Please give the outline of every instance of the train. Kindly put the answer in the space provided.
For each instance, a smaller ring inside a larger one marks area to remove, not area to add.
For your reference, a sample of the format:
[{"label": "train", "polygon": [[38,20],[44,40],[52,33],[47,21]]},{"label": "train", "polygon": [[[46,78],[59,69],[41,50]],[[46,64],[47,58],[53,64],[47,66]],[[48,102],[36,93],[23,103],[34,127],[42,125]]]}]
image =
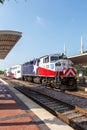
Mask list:
[{"label": "train", "polygon": [[10,70],[10,77],[16,79],[21,79],[21,75],[22,77],[21,72],[21,67],[23,66],[19,65],[15,65],[11,67]]},{"label": "train", "polygon": [[[11,67],[10,72],[11,70],[11,76],[9,77],[14,78],[20,79],[22,80],[32,82],[41,84],[45,86],[47,86],[53,88],[60,88],[62,90],[76,90],[77,88],[77,83],[76,72],[77,74],[75,67],[73,67],[73,65],[72,61],[67,58],[67,56],[62,53],[63,54],[51,54],[43,56],[38,58],[34,58],[34,59],[24,63],[25,64],[19,65],[14,66],[16,67]],[[15,76],[17,75],[21,75],[19,77]],[[19,71],[18,69],[19,66]]]},{"label": "train", "polygon": [[4,75],[5,77],[9,77],[13,79],[21,79],[21,75],[22,77],[21,72],[21,66],[22,68],[21,64],[19,65],[15,65],[13,66],[8,69],[8,68],[4,70]]},{"label": "train", "polygon": [[4,76],[6,77],[10,77],[10,69],[8,68],[7,67],[4,71]]}]

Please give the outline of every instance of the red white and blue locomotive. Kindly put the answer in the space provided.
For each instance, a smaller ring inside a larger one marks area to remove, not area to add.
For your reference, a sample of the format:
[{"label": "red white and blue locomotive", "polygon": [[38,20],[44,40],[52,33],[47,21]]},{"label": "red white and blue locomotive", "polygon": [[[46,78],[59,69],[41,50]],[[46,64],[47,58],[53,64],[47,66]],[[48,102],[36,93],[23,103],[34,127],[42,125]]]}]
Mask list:
[{"label": "red white and blue locomotive", "polygon": [[[42,57],[34,59],[21,65],[17,65],[13,66],[9,69],[10,71],[10,76],[11,78],[20,79],[28,81],[31,81],[36,83],[40,83],[53,88],[59,88],[64,89],[73,90],[77,89],[77,83],[76,74],[76,70],[73,66],[73,64],[71,60],[67,59],[67,57],[63,54],[53,54],[49,55],[46,55]],[[8,72],[9,71],[5,71],[5,75],[7,76],[6,72]]]},{"label": "red white and blue locomotive", "polygon": [[73,66],[73,64],[71,60],[67,59],[67,57],[63,54],[53,54],[49,55],[46,55],[42,57],[34,59],[31,61],[24,63],[21,68],[22,69],[21,71],[21,75],[23,80],[32,81],[36,83],[41,83],[47,86],[49,86],[54,88],[58,88],[58,87],[62,89],[75,90],[77,87],[76,73],[76,69]]}]

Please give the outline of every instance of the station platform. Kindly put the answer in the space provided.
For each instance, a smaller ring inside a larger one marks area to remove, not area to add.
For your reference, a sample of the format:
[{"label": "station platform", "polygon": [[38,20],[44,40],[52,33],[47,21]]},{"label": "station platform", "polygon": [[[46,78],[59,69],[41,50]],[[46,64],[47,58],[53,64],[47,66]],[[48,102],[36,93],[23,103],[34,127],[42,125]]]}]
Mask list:
[{"label": "station platform", "polygon": [[79,83],[78,81],[77,86],[79,90],[87,92],[87,81],[86,79],[85,83]]},{"label": "station platform", "polygon": [[1,79],[0,80],[0,130],[55,130],[59,129],[64,130],[73,130],[73,128],[72,128],[65,123],[61,121],[50,113],[42,108],[37,104],[30,99],[13,88],[9,86],[6,82]]}]

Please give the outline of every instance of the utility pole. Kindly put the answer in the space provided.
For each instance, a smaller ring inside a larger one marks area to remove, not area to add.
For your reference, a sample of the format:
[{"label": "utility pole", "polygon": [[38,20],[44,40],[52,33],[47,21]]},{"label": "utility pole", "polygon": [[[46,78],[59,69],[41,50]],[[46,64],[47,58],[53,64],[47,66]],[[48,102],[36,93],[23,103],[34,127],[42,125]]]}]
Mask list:
[{"label": "utility pole", "polygon": [[84,49],[83,46],[83,39],[81,35],[81,54],[82,54]]},{"label": "utility pole", "polygon": [[64,55],[66,55],[66,45],[64,43]]}]

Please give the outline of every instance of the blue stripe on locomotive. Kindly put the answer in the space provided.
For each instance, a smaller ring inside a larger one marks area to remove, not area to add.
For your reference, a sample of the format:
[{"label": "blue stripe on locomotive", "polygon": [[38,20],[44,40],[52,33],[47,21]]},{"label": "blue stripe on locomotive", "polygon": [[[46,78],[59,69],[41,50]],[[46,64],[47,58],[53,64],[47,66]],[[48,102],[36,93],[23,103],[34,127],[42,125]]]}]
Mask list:
[{"label": "blue stripe on locomotive", "polygon": [[28,62],[22,65],[22,74],[27,75],[36,75],[37,70],[36,72],[37,67],[35,67],[36,65],[36,60],[35,60],[31,62]]}]

